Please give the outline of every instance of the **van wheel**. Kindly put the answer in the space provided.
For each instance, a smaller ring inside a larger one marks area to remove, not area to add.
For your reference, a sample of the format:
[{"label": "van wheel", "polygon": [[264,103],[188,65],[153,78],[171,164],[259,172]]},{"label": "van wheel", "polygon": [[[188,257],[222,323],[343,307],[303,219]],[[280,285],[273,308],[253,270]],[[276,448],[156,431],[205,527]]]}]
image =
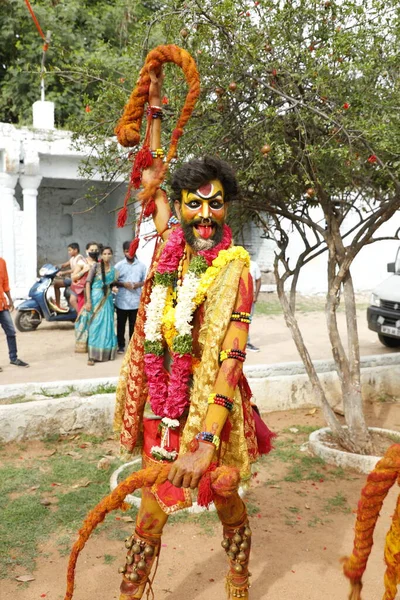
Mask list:
[{"label": "van wheel", "polygon": [[384,334],[378,334],[379,341],[385,346],[391,348],[395,348],[400,347],[400,338],[395,338],[383,335]]},{"label": "van wheel", "polygon": [[28,310],[29,311],[17,311],[15,319],[15,325],[19,332],[35,331],[41,322],[41,316],[36,311],[32,311]]}]

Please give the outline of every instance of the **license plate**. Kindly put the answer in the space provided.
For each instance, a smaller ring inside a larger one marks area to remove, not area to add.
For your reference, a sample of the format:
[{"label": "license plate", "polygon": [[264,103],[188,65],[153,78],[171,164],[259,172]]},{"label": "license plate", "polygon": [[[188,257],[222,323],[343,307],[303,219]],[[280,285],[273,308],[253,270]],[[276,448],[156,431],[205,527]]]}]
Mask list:
[{"label": "license plate", "polygon": [[381,332],[384,333],[399,337],[400,337],[400,329],[394,327],[386,326],[381,326]]}]

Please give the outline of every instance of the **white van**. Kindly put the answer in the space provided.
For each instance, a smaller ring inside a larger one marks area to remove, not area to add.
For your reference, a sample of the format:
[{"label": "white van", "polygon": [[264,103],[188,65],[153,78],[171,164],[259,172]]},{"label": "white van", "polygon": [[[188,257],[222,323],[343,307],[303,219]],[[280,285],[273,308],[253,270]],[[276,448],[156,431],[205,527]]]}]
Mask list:
[{"label": "white van", "polygon": [[400,347],[400,248],[397,253],[395,262],[387,264],[387,271],[393,274],[385,280],[373,290],[371,297],[370,305],[367,310],[368,328],[378,333],[378,337],[382,344],[388,347],[393,348]]}]

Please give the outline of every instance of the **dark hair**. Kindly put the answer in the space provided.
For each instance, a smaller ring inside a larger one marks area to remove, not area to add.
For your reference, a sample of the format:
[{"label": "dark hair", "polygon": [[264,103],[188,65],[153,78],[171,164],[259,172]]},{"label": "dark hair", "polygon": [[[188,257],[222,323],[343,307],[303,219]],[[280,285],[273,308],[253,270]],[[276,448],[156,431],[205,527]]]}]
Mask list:
[{"label": "dark hair", "polygon": [[205,158],[192,160],[184,164],[174,172],[171,183],[172,192],[171,199],[174,201],[181,201],[181,192],[183,189],[196,190],[207,182],[216,179],[220,180],[224,189],[226,202],[234,200],[239,196],[239,189],[236,177],[231,167],[224,161],[217,157],[209,156],[203,157]]},{"label": "dark hair", "polygon": [[129,241],[125,241],[122,246],[123,250],[123,251],[128,250],[129,250],[131,242]]},{"label": "dark hair", "polygon": [[[104,262],[102,258],[100,261],[101,273],[103,284],[102,288],[103,290],[103,294],[106,295],[107,293],[108,286],[106,283],[106,279]],[[112,247],[108,246],[102,246],[101,249],[101,253],[103,253],[105,249],[106,250],[110,250],[113,255]]]},{"label": "dark hair", "polygon": [[80,247],[78,243],[73,242],[68,245],[68,248],[70,248],[74,250],[80,251]]},{"label": "dark hair", "polygon": [[86,250],[88,250],[90,246],[95,245],[98,247],[99,247],[99,246],[98,242],[94,241],[93,241],[86,243]]}]

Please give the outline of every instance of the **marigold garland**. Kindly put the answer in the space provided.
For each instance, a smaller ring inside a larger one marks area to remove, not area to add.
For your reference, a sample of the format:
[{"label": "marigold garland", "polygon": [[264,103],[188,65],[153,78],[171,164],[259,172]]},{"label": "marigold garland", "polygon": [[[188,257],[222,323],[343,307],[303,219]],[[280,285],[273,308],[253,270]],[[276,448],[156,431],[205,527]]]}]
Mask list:
[{"label": "marigold garland", "polygon": [[[160,485],[166,481],[171,465],[167,464],[158,464],[141,470],[130,475],[115,488],[112,493],[104,498],[88,513],[78,534],[78,539],[74,544],[70,554],[67,572],[67,586],[64,600],[71,600],[73,596],[75,576],[75,570],[78,557],[94,529],[103,521],[107,514],[119,508],[123,508],[125,497],[141,487],[150,487],[154,484]],[[237,492],[239,484],[240,475],[237,469],[221,466],[206,476],[210,482],[212,494],[221,497],[226,498]],[[200,480],[199,487],[202,485]]]},{"label": "marigold garland", "polygon": [[[358,505],[354,542],[352,555],[344,560],[343,570],[346,577],[350,579],[351,585],[351,592],[348,600],[361,600],[362,579],[373,544],[373,532],[384,500],[388,492],[397,479],[400,486],[400,444],[394,444],[387,451],[367,478],[367,483],[361,493],[361,498]],[[385,559],[387,567],[384,580],[386,590],[382,600],[394,600],[397,592],[397,586],[400,580],[400,497],[399,495],[391,527],[386,537],[385,552]]]},{"label": "marigold garland", "polygon": [[[185,250],[185,240],[182,229],[178,227],[172,232],[161,254],[149,303],[147,307],[145,330],[145,370],[148,382],[150,402],[154,414],[162,417],[166,416],[175,419],[181,416],[189,401],[189,382],[192,371],[192,339],[193,317],[196,308],[205,301],[208,290],[223,267],[233,260],[239,259],[249,266],[249,255],[242,247],[230,247],[232,236],[230,229],[225,224],[222,241],[210,250],[202,251],[191,259],[188,271],[182,281],[182,285],[177,288],[176,307],[173,306],[174,294],[172,287],[177,277],[177,268]],[[167,372],[164,366],[164,339],[167,343],[172,357],[171,372]]]}]

